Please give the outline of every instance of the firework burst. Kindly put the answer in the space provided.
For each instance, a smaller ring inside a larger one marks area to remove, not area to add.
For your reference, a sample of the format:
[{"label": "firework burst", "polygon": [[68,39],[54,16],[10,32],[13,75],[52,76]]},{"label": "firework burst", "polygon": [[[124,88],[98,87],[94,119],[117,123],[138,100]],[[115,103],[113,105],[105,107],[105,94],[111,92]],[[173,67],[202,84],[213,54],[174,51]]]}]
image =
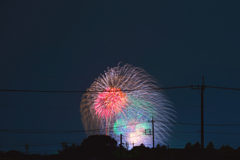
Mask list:
[{"label": "firework burst", "polygon": [[159,143],[161,145],[166,143],[171,129],[171,124],[163,122],[170,121],[174,121],[175,112],[171,104],[162,93],[154,79],[144,70],[138,67],[133,67],[132,65],[126,64],[121,67],[119,63],[118,67],[109,68],[94,81],[91,86],[83,96],[80,106],[80,110],[83,124],[89,135],[96,134],[103,134],[110,135],[117,140],[120,134],[123,134],[123,141],[137,145],[143,143],[147,146],[152,146],[152,137],[145,134],[146,129],[151,129],[151,123],[147,122],[153,117],[161,122],[155,122],[154,128],[155,132],[155,144]]}]

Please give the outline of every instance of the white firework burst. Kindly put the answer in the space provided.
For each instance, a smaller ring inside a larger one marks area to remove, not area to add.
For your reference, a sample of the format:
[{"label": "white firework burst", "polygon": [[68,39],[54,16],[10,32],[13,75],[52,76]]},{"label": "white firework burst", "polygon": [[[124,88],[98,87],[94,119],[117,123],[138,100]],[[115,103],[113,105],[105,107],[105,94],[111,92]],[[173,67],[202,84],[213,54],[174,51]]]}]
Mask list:
[{"label": "white firework burst", "polygon": [[171,130],[171,123],[165,123],[170,121],[174,123],[175,113],[174,108],[163,94],[153,77],[149,75],[146,71],[141,68],[126,64],[122,66],[119,63],[117,67],[109,68],[94,81],[91,86],[83,96],[80,106],[80,110],[84,126],[87,131],[88,135],[97,134],[103,134],[110,135],[118,141],[121,133],[123,136],[123,142],[133,143],[138,146],[142,143],[150,147],[152,146],[152,137],[144,133],[148,129],[152,129],[152,125],[147,121],[153,118],[159,121],[154,124],[155,144],[159,144],[161,145],[166,144]]}]

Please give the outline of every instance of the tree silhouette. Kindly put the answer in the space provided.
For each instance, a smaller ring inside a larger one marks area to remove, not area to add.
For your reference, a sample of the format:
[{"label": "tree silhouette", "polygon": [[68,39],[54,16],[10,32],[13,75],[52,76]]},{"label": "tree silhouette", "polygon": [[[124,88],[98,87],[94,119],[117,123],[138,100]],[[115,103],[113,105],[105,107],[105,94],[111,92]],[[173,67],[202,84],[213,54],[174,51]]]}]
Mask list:
[{"label": "tree silhouette", "polygon": [[220,153],[228,155],[230,155],[234,153],[234,149],[231,147],[227,145],[225,147],[224,145],[219,149]]},{"label": "tree silhouette", "polygon": [[196,142],[193,146],[192,144],[192,148],[196,150],[199,150],[201,146],[199,142]]},{"label": "tree silhouette", "polygon": [[210,150],[211,148],[211,150],[214,149],[214,146],[212,142],[210,141],[206,148]]},{"label": "tree silhouette", "polygon": [[193,146],[191,146],[191,142],[189,142],[185,145],[185,149],[189,149]]},{"label": "tree silhouette", "polygon": [[160,148],[163,150],[167,149],[167,146],[165,145],[161,146]]},{"label": "tree silhouette", "polygon": [[240,151],[240,146],[235,150]]},{"label": "tree silhouette", "polygon": [[146,146],[142,143],[141,142],[140,147],[144,147]]},{"label": "tree silhouette", "polygon": [[29,144],[25,144],[26,154],[28,154]]},{"label": "tree silhouette", "polygon": [[82,145],[83,147],[92,148],[97,148],[95,147],[99,148],[112,147],[116,147],[117,145],[117,141],[109,136],[103,135],[94,135],[90,136],[86,139],[83,140]]},{"label": "tree silhouette", "polygon": [[92,135],[85,139],[84,139],[81,145],[84,148],[93,156],[97,156],[95,157],[102,156],[110,156],[110,154],[113,150],[117,148],[117,141],[109,136],[103,135]]},{"label": "tree silhouette", "polygon": [[72,143],[72,146],[69,148],[75,149],[76,147],[75,143]]}]

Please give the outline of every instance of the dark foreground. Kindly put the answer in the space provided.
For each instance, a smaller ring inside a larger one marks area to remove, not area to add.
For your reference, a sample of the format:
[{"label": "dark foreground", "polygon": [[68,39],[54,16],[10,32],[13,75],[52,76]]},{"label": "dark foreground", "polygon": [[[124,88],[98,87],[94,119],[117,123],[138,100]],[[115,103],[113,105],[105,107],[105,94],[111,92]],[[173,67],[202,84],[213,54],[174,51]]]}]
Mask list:
[{"label": "dark foreground", "polygon": [[[0,152],[0,160],[198,160],[202,159],[202,154],[199,142],[198,142],[193,145],[192,146],[190,142],[186,144],[185,149],[176,149],[168,148],[165,146],[161,146],[158,144],[156,148],[145,147],[143,143],[142,145],[133,147],[131,150],[127,150],[128,146],[127,144],[125,148],[121,146],[117,146],[117,141],[109,136],[101,135],[93,135],[84,140],[79,147],[74,144],[71,146],[67,146],[67,143],[61,143],[63,150],[58,152],[58,154],[49,155],[27,154],[22,153],[18,151],[13,150],[5,153]],[[214,146],[212,142],[209,143],[203,152],[203,160],[240,160],[240,147],[235,150],[229,146],[223,146],[219,149],[214,149]],[[26,153],[28,150],[29,146],[30,145],[26,144]]]},{"label": "dark foreground", "polygon": [[[121,160],[119,159],[126,160],[196,160],[201,159],[201,151],[197,149],[176,149],[156,148],[152,149],[145,147],[137,146],[139,147],[134,147],[130,152],[125,149],[120,150],[120,148],[110,149],[101,149],[97,150],[89,149],[84,149],[81,147],[77,147],[73,149],[68,149],[64,151],[59,151],[59,154],[49,155],[39,155],[35,154],[29,155],[13,150],[5,153],[0,153],[0,160],[66,160],[95,160],[93,159],[100,160]],[[209,150],[205,149],[204,154],[204,160],[240,160],[240,151],[227,148],[224,150],[219,150],[213,149]]]}]

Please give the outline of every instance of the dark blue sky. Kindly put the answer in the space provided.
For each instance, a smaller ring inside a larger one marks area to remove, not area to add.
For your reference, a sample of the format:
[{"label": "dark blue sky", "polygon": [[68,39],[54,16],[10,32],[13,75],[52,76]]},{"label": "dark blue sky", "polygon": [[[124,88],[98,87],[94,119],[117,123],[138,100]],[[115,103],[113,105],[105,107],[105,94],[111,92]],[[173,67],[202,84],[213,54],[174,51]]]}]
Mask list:
[{"label": "dark blue sky", "polygon": [[[158,80],[162,87],[190,85],[201,85],[204,74],[206,85],[240,88],[239,62],[240,56],[240,24],[239,20],[240,12],[239,8],[240,2],[236,0],[228,1],[199,1],[195,0],[181,1],[176,0],[160,1],[89,1],[85,0],[77,1],[15,1],[1,0],[0,7],[0,89],[47,90],[71,91],[87,89],[97,77],[109,67],[114,67],[121,61],[144,69]],[[82,93],[33,93],[11,92],[0,92],[0,129],[49,130],[83,130],[79,109]],[[30,143],[29,153],[54,153],[57,149],[61,149],[60,142],[65,141],[79,144],[87,137],[85,133],[38,134],[10,133],[0,132],[0,150],[7,151],[13,149],[24,151],[24,143]],[[205,124],[231,124],[240,123],[239,91],[222,90],[206,88],[204,93],[205,103]],[[189,89],[165,90],[165,93],[176,108],[177,116],[176,122],[183,123],[200,123],[200,100],[200,95],[198,91]],[[176,133],[181,132],[200,131],[200,126],[192,126],[176,125],[173,130],[175,132],[169,140],[170,147],[183,147],[188,142],[200,142],[200,133]],[[205,144],[212,140],[215,146],[230,145],[236,148],[240,145],[240,135],[226,134],[215,134],[205,133]],[[240,133],[240,126],[228,127],[206,127],[205,132],[232,133]]]}]

